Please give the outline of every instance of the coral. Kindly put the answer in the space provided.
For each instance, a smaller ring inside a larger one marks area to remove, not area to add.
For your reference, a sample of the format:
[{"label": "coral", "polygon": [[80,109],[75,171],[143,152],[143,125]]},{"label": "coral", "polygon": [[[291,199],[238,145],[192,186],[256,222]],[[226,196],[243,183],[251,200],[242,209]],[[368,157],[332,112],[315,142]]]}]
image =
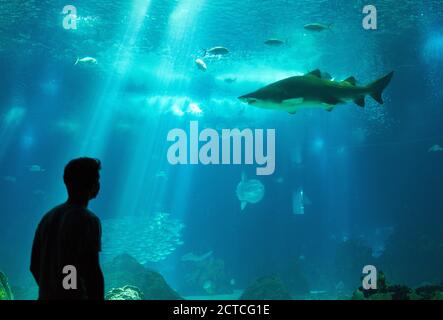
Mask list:
[{"label": "coral", "polygon": [[256,280],[245,290],[239,300],[291,300],[292,298],[286,286],[281,279],[275,276],[264,276]]},{"label": "coral", "polygon": [[391,294],[387,293],[377,293],[372,295],[371,295],[368,300],[393,300],[393,298]]},{"label": "coral", "polygon": [[443,286],[439,285],[425,285],[415,289],[415,292],[424,299],[427,300],[432,299],[432,298],[436,293],[437,295],[442,292],[443,292]]},{"label": "coral", "polygon": [[106,294],[105,299],[108,300],[144,300],[144,296],[142,292],[137,287],[128,285],[121,288],[114,288],[112,289]]},{"label": "coral", "polygon": [[409,296],[413,290],[404,285],[394,285],[388,287],[387,290],[392,296],[392,300],[409,300],[410,298]]},{"label": "coral", "polygon": [[386,279],[386,277],[383,271],[379,271],[377,274],[377,288],[382,292],[386,292],[388,289],[389,285]]},{"label": "coral", "polygon": [[5,274],[0,271],[0,300],[13,300],[14,298],[11,289],[9,285],[8,280]]},{"label": "coral", "polygon": [[378,274],[377,285],[377,289],[371,290],[364,290],[360,286],[353,294],[352,299],[355,300],[439,300],[443,299],[443,286],[437,285],[428,285],[417,288],[414,290],[404,285],[390,285],[387,281],[384,273],[380,271]]},{"label": "coral", "polygon": [[373,295],[378,294],[384,294],[389,292],[388,287],[390,286],[389,285],[384,274],[382,270],[377,273],[377,289],[373,289],[363,290],[362,286],[358,289],[362,292],[363,292],[364,298],[369,298]]},{"label": "coral", "polygon": [[431,298],[431,300],[443,300],[443,292],[437,292],[433,294]]},{"label": "coral", "polygon": [[169,255],[175,251],[178,245],[182,245],[181,235],[184,225],[178,220],[171,218],[169,213],[157,212],[151,216],[147,217],[112,219],[103,220],[103,254],[113,257],[125,253],[129,254],[137,259],[140,263],[157,262],[166,259]]},{"label": "coral", "polygon": [[357,300],[361,298],[371,300],[409,300],[412,290],[406,286],[402,285],[391,285],[387,282],[385,274],[381,271],[379,271],[377,277],[377,289],[373,289],[365,290],[361,287],[354,293],[352,299]]},{"label": "coral", "polygon": [[116,257],[110,262],[103,265],[103,272],[106,280],[105,283],[107,291],[111,290],[113,288],[121,288],[129,285],[139,288],[143,293],[145,300],[177,300],[182,299],[166,282],[160,274],[152,270],[147,269],[134,258],[127,254],[123,254]]},{"label": "coral", "polygon": [[415,290],[411,292],[409,296],[409,300],[423,300],[423,297],[415,292]]},{"label": "coral", "polygon": [[362,291],[361,288],[358,289],[354,292],[352,297],[351,300],[365,300],[365,296],[363,291]]}]

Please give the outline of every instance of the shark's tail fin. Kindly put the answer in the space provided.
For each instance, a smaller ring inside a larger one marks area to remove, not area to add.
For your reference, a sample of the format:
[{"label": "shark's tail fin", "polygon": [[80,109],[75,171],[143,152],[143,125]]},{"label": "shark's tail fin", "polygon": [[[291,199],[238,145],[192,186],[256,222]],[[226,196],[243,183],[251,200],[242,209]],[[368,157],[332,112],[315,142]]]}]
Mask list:
[{"label": "shark's tail fin", "polygon": [[79,58],[77,58],[75,63],[73,64],[76,65],[77,65],[79,61]]},{"label": "shark's tail fin", "polygon": [[370,96],[376,101],[380,104],[383,104],[382,94],[383,92],[390,82],[394,73],[393,71],[381,78],[368,85],[368,87],[370,91]]}]

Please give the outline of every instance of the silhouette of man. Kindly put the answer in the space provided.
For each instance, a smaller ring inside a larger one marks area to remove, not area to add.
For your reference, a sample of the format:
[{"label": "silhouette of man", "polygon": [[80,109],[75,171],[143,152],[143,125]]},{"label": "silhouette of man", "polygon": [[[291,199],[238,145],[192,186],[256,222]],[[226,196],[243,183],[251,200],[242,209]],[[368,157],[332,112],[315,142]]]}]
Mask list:
[{"label": "silhouette of man", "polygon": [[[99,218],[87,209],[89,201],[98,195],[100,187],[99,180],[100,160],[84,157],[72,160],[66,165],[63,178],[68,192],[68,200],[46,213],[39,224],[35,234],[32,250],[31,263],[30,269],[39,287],[39,300],[58,299],[89,299],[100,300],[104,299],[104,281],[99,262],[99,252],[101,248],[101,226]],[[76,270],[76,277],[73,277],[72,269],[64,273],[64,266],[73,266]]]}]

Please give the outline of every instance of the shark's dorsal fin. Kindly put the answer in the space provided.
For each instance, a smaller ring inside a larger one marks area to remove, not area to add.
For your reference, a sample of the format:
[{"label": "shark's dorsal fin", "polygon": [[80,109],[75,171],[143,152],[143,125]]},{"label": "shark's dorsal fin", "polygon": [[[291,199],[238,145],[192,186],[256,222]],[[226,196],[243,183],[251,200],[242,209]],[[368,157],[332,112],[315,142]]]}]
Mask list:
[{"label": "shark's dorsal fin", "polygon": [[346,82],[347,82],[353,85],[354,86],[356,85],[356,81],[355,77],[351,76],[349,77],[343,81]]},{"label": "shark's dorsal fin", "polygon": [[311,71],[305,75],[310,75],[315,76],[319,78],[321,78],[321,71],[318,69],[314,69],[316,70]]}]

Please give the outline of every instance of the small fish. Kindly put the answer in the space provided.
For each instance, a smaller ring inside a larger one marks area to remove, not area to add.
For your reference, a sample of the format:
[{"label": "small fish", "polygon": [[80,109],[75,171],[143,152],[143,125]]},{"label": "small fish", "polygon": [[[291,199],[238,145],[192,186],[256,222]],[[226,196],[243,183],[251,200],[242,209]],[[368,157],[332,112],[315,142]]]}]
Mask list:
[{"label": "small fish", "polygon": [[3,180],[8,182],[15,183],[17,181],[16,177],[12,176],[7,176],[3,177]]},{"label": "small fish", "polygon": [[208,293],[213,293],[213,284],[211,280],[208,280],[204,281],[203,285],[203,289]]},{"label": "small fish", "polygon": [[305,24],[303,28],[310,31],[319,32],[326,30],[331,30],[331,28],[332,24],[324,25],[326,24],[314,23],[309,23],[311,24]]},{"label": "small fish", "polygon": [[164,171],[160,171],[156,173],[155,177],[158,178],[162,178],[167,180],[168,178],[168,176],[166,172]]},{"label": "small fish", "polygon": [[44,169],[39,165],[34,164],[34,165],[29,166],[28,168],[30,172],[44,172],[47,170],[45,169]]},{"label": "small fish", "polygon": [[346,151],[346,147],[342,146],[338,148],[336,152],[340,155],[345,153]]},{"label": "small fish", "polygon": [[237,79],[235,78],[227,77],[229,78],[225,78],[223,81],[230,84],[231,83],[235,82]]},{"label": "small fish", "polygon": [[285,44],[285,41],[283,41],[279,39],[273,38],[267,40],[263,43],[269,46],[277,47],[281,46]]},{"label": "small fish", "polygon": [[327,291],[321,290],[313,290],[309,292],[311,293],[309,294],[315,295],[319,294],[323,294],[327,293]]},{"label": "small fish", "polygon": [[429,148],[428,152],[439,152],[443,151],[443,147],[439,146],[441,145],[436,144]]},{"label": "small fish", "polygon": [[217,46],[210,49],[204,49],[204,56],[220,56],[229,54],[229,50],[226,48],[221,46]]},{"label": "small fish", "polygon": [[76,65],[80,63],[83,64],[97,64],[97,62],[98,64],[97,59],[96,59],[92,57],[86,57],[82,58],[77,58],[76,62],[73,64]]},{"label": "small fish", "polygon": [[33,195],[37,196],[41,196],[45,195],[45,191],[38,189],[32,191]]},{"label": "small fish", "polygon": [[283,177],[279,177],[275,180],[276,182],[276,183],[280,184],[284,183],[284,178]]},{"label": "small fish", "polygon": [[305,206],[307,205],[311,205],[312,203],[305,193],[304,192],[302,188],[297,189],[299,190],[293,192],[292,199],[293,210],[293,214],[297,215],[301,215],[305,214]]},{"label": "small fish", "polygon": [[207,70],[207,66],[205,62],[201,59],[196,59],[195,62],[197,66],[200,70],[205,71]]}]

